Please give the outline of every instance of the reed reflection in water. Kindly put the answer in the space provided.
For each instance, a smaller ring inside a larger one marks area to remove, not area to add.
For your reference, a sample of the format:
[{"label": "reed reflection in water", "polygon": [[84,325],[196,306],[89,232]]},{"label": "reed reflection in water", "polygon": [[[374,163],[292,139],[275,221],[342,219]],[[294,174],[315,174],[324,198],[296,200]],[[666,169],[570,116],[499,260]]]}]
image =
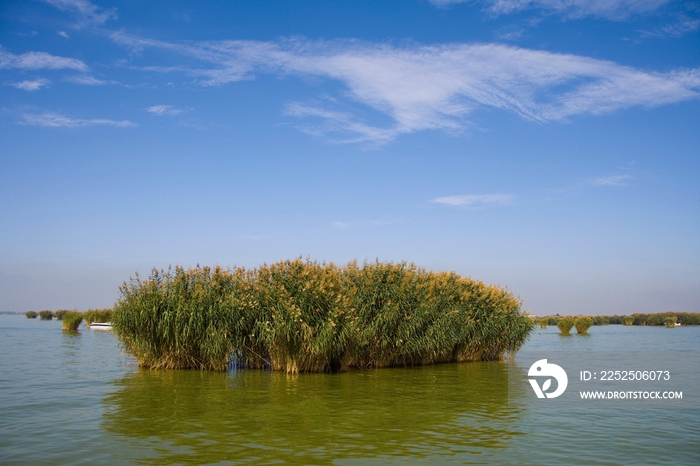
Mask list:
[{"label": "reed reflection in water", "polygon": [[518,434],[513,428],[520,411],[508,404],[508,365],[498,362],[441,365],[404,369],[386,369],[335,374],[311,374],[289,375],[270,371],[244,370],[228,374],[192,371],[139,371],[116,382],[118,389],[106,397],[103,428],[131,444],[152,449],[154,455],[142,458],[144,462],[165,464],[230,462],[234,464],[280,462],[307,464],[335,462],[341,464],[356,459],[373,459],[382,463],[397,461],[403,463],[410,458],[410,464],[460,461],[490,450],[505,448],[509,439]]}]

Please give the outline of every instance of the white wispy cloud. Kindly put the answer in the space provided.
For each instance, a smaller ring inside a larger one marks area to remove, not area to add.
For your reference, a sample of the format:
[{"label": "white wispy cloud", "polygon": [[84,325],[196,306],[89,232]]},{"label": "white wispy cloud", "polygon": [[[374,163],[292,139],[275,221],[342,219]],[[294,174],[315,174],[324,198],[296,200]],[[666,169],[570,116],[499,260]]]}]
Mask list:
[{"label": "white wispy cloud", "polygon": [[67,38],[71,37],[64,31],[58,31],[58,35],[62,36],[61,37]]},{"label": "white wispy cloud", "polygon": [[636,162],[635,161],[631,161],[621,165],[615,167],[615,168],[623,170],[633,170],[636,164]]},{"label": "white wispy cloud", "polygon": [[434,199],[430,202],[456,207],[460,207],[483,208],[492,205],[502,205],[511,203],[513,200],[513,196],[502,194],[489,194],[485,195],[459,195],[442,197]]},{"label": "white wispy cloud", "polygon": [[28,52],[20,55],[16,55],[6,51],[0,45],[0,68],[33,69],[31,70],[42,69],[72,69],[78,71],[87,71],[88,67],[81,60],[51,55],[44,52]]},{"label": "white wispy cloud", "polygon": [[348,228],[348,224],[343,222],[334,222],[333,225],[335,228],[342,229],[346,229]]},{"label": "white wispy cloud", "polygon": [[89,75],[76,75],[63,78],[64,81],[71,82],[75,84],[92,86],[97,85],[102,85],[113,84],[114,82],[109,81],[101,80]]},{"label": "white wispy cloud", "polygon": [[682,15],[673,22],[656,28],[652,30],[639,31],[645,36],[654,37],[672,37],[676,38],[697,30],[700,29],[700,19],[690,17]]},{"label": "white wispy cloud", "polygon": [[526,30],[521,27],[513,25],[509,25],[499,29],[495,33],[495,37],[503,41],[516,41],[522,38],[525,34]]},{"label": "white wispy cloud", "polygon": [[89,126],[102,125],[118,127],[129,127],[136,126],[136,124],[127,120],[117,121],[109,119],[79,119],[71,118],[55,113],[48,112],[41,114],[23,114],[20,123],[23,124],[38,126],[60,128],[58,127],[71,128]]},{"label": "white wispy cloud", "polygon": [[[315,106],[298,103],[291,103],[286,106],[285,114],[297,117],[316,117],[322,119],[323,123],[319,125],[307,125],[299,127],[305,133],[318,136],[329,136],[331,141],[345,143],[371,142],[380,144],[394,139],[401,131],[397,128],[380,128],[363,123],[349,113],[328,110]],[[342,136],[348,133],[353,136],[349,137]]]},{"label": "white wispy cloud", "polygon": [[76,14],[78,21],[78,26],[95,26],[102,25],[111,19],[117,19],[117,8],[106,9],[98,6],[87,0],[42,0],[45,2],[63,11],[67,11]]},{"label": "white wispy cloud", "polygon": [[180,114],[183,110],[176,108],[172,105],[156,105],[148,108],[147,107],[147,111],[151,113],[160,116],[168,115],[166,116],[172,116]]},{"label": "white wispy cloud", "polygon": [[[615,20],[621,20],[626,19],[635,14],[640,14],[654,11],[672,0],[482,0],[478,2],[484,4],[487,10],[495,14],[510,14],[529,9],[539,9],[547,12],[558,13],[573,18],[592,16]],[[463,3],[477,3],[472,0],[429,0],[434,5],[440,7],[446,7],[452,4]]]},{"label": "white wispy cloud", "polygon": [[593,178],[588,180],[588,184],[595,186],[613,186],[617,187],[628,186],[630,181],[635,178],[630,175],[622,174],[624,175],[600,176],[602,177]]},{"label": "white wispy cloud", "polygon": [[52,82],[47,79],[37,79],[35,80],[27,80],[15,83],[10,83],[8,84],[18,89],[24,90],[30,92],[39,90],[42,87],[47,86]]},{"label": "white wispy cloud", "polygon": [[[389,117],[391,124],[379,126],[363,120],[355,113],[336,109],[330,100],[323,105],[312,103],[289,103],[286,108],[287,115],[321,120],[323,124],[301,127],[305,131],[315,134],[341,135],[336,140],[348,142],[367,141],[386,142],[401,134],[430,129],[458,133],[471,125],[471,115],[480,108],[492,108],[513,112],[525,119],[537,122],[565,121],[572,116],[584,114],[601,114],[635,106],[652,107],[698,98],[700,94],[700,69],[681,69],[662,73],[641,70],[611,62],[581,56],[526,49],[498,44],[448,44],[429,46],[414,44],[399,46],[363,42],[355,40],[313,41],[297,38],[269,42],[247,41],[213,41],[178,44],[137,38],[120,33],[112,36],[115,41],[137,49],[155,47],[200,60],[203,66],[186,70],[202,85],[218,85],[255,78],[256,74],[271,73],[298,77],[315,76],[338,82],[347,89],[337,97],[348,97],[351,104],[360,103]],[[176,66],[167,68],[174,73],[180,68]]]}]

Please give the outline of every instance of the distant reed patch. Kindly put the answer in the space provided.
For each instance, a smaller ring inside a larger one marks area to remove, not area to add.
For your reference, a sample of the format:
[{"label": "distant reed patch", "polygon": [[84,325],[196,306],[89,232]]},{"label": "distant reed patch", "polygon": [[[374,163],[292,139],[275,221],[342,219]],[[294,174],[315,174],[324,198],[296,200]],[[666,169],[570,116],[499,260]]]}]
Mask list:
[{"label": "distant reed patch", "polygon": [[26,311],[25,314],[26,318],[35,319],[37,318],[39,314],[35,311]]},{"label": "distant reed patch", "polygon": [[588,331],[591,326],[593,326],[593,318],[586,316],[577,316],[574,321],[574,326],[578,334],[585,335]]},{"label": "distant reed patch", "polygon": [[66,311],[62,317],[62,327],[63,331],[77,331],[79,326],[83,320],[83,314],[79,312],[75,311]]},{"label": "distant reed patch", "polygon": [[611,324],[611,318],[607,316],[597,315],[591,317],[592,321],[592,325],[596,326],[600,326],[607,325]]},{"label": "distant reed patch", "polygon": [[570,335],[570,331],[574,326],[575,320],[571,317],[566,316],[559,319],[556,324],[560,331],[561,335]]},{"label": "distant reed patch", "polygon": [[54,316],[53,312],[49,310],[43,310],[39,312],[39,318],[42,320],[52,320]]},{"label": "distant reed patch", "polygon": [[262,266],[253,270],[200,267],[186,270],[179,266],[163,271],[154,270],[148,278],[137,277],[122,285],[120,298],[111,317],[113,329],[125,350],[136,358],[142,367],[226,371],[232,355],[239,367],[268,368],[289,373],[349,370],[353,368],[402,366],[465,361],[496,360],[515,353],[527,339],[534,326],[533,320],[521,310],[521,303],[507,290],[447,272],[431,272],[408,263],[350,263],[345,266],[307,261],[300,258]]}]

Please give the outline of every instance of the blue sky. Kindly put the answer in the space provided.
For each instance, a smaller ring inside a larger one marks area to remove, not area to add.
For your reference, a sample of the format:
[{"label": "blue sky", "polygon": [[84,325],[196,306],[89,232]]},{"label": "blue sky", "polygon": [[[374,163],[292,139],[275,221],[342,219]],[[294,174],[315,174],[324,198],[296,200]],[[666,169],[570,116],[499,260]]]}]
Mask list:
[{"label": "blue sky", "polygon": [[341,264],[351,260],[412,261],[431,270],[450,270],[511,289],[532,314],[619,313],[700,310],[700,7],[697,2],[665,0],[548,0],[288,2],[165,2],[38,0],[2,2],[0,22],[0,311],[108,307],[118,298],[118,285],[135,273],[175,265],[255,266],[300,255]]}]

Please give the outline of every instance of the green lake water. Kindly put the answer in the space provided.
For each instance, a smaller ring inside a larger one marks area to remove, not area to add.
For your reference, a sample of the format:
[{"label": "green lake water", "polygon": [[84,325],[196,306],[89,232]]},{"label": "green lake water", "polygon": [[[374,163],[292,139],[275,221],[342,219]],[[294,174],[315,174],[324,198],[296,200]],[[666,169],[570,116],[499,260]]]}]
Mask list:
[{"label": "green lake water", "polygon": [[[358,371],[348,373],[287,375],[265,371],[234,371],[226,373],[187,371],[152,371],[139,369],[131,358],[122,354],[113,333],[82,328],[77,334],[62,333],[60,322],[27,319],[23,316],[0,316],[0,464],[295,464],[382,465],[523,464],[542,465],[599,464],[700,464],[700,327],[592,327],[590,336],[560,337],[556,328],[538,329],[514,361],[473,363]],[[658,401],[580,400],[579,389],[597,389],[601,386],[578,380],[579,367],[586,369],[629,369],[670,370],[672,381],[647,383],[641,389],[660,387],[683,391],[683,399]],[[538,400],[526,379],[529,366],[541,356],[566,367],[570,382],[565,394],[556,399]]]}]

